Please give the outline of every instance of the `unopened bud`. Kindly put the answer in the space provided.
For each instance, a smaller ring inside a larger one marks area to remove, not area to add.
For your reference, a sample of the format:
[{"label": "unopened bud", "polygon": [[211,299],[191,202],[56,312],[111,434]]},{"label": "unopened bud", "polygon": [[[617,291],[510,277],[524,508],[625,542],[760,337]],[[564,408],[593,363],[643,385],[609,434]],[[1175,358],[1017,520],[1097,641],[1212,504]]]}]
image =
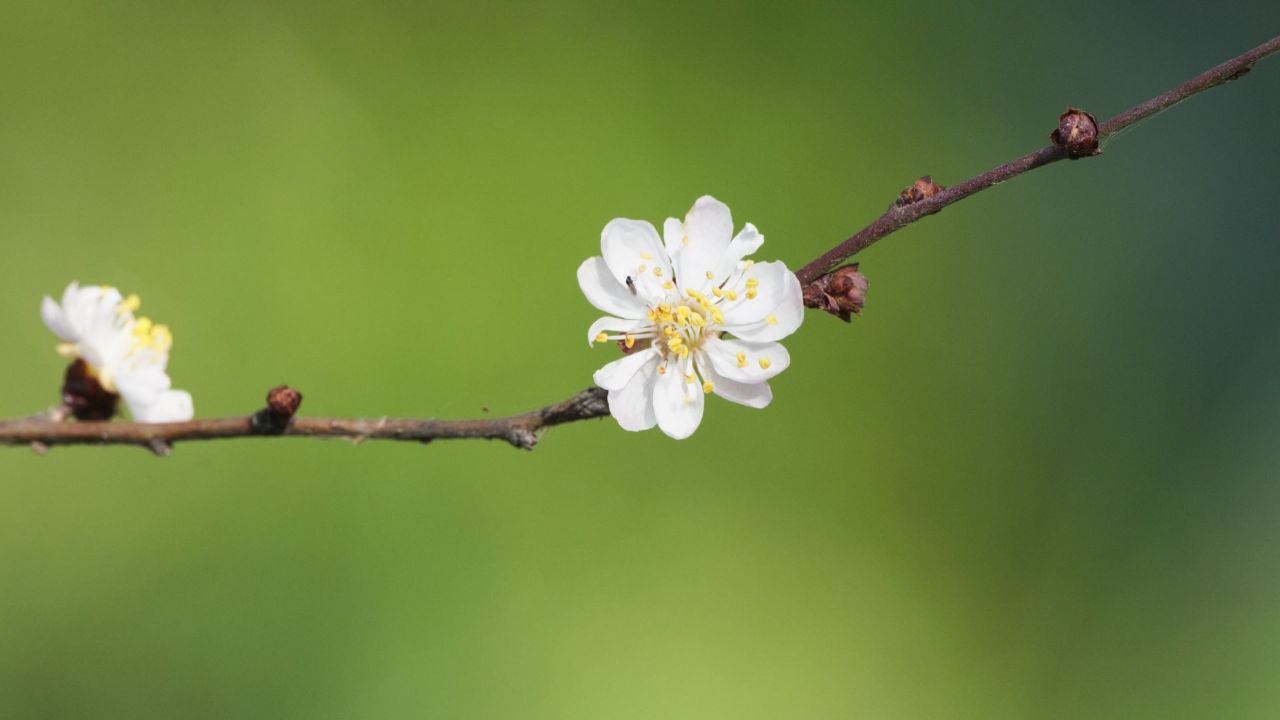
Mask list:
[{"label": "unopened bud", "polygon": [[116,414],[120,396],[107,390],[101,383],[97,375],[83,358],[77,358],[66,370],[62,392],[62,402],[76,419],[87,421],[108,420]]},{"label": "unopened bud", "polygon": [[944,191],[945,187],[934,182],[930,176],[926,175],[921,177],[914,183],[903,190],[893,204],[897,207],[902,207],[922,201]]},{"label": "unopened bud", "polygon": [[1066,111],[1060,115],[1058,128],[1049,135],[1054,144],[1065,147],[1072,159],[1100,154],[1098,139],[1098,128],[1095,118],[1087,111],[1069,107]]},{"label": "unopened bud", "polygon": [[299,408],[303,398],[302,394],[296,390],[286,385],[282,385],[271,389],[267,396],[267,408],[270,413],[281,419],[287,419],[292,418]]},{"label": "unopened bud", "polygon": [[868,279],[860,272],[858,263],[853,263],[822,276],[804,288],[803,295],[805,305],[836,315],[846,322],[851,322],[851,315],[861,315],[869,285]]}]

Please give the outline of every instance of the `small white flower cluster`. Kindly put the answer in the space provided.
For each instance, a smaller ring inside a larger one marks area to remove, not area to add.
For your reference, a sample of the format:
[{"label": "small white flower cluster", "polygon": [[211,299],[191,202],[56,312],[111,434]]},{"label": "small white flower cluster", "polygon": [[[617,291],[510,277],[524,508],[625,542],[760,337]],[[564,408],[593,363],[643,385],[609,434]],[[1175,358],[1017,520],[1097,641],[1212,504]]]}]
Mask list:
[{"label": "small white flower cluster", "polygon": [[67,287],[60,304],[47,296],[42,300],[41,313],[44,323],[63,342],[58,347],[58,353],[72,360],[84,360],[91,376],[108,392],[123,398],[134,420],[149,423],[183,421],[193,418],[193,403],[190,393],[171,389],[171,381],[166,371],[172,339],[169,329],[144,317],[134,317],[141,302],[135,294],[125,298],[116,288],[107,286],[81,287],[74,282]]},{"label": "small white flower cluster", "polygon": [[590,303],[608,315],[590,325],[588,343],[617,341],[626,355],[595,372],[595,383],[608,391],[609,410],[625,430],[637,431],[657,427],[677,440],[690,436],[702,421],[705,394],[713,393],[747,407],[762,408],[773,398],[767,381],[789,366],[789,354],[777,341],[797,330],[803,319],[802,289],[796,276],[781,262],[755,262],[746,258],[762,246],[763,237],[750,222],[735,236],[729,207],[712,197],[699,197],[683,222],[672,217],[665,222],[662,239],[649,222],[619,218],[607,223],[601,238],[602,255],[588,259],[578,269],[578,283]]}]

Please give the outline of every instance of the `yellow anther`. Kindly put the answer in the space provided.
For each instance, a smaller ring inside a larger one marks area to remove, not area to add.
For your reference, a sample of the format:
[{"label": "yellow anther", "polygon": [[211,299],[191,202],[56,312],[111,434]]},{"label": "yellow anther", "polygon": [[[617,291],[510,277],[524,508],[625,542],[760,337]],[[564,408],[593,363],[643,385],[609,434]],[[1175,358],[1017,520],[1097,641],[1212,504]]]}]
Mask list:
[{"label": "yellow anther", "polygon": [[744,261],[743,269],[750,269],[755,263],[755,261],[749,259]]},{"label": "yellow anther", "polygon": [[776,315],[770,315],[765,319],[769,325],[776,325],[778,321]]},{"label": "yellow anther", "polygon": [[626,334],[624,343],[626,348],[629,349],[633,348],[635,344],[635,337],[629,333]]},{"label": "yellow anther", "polygon": [[662,329],[662,332],[665,336],[670,337],[677,335],[677,331],[674,327],[668,326]]},{"label": "yellow anther", "polygon": [[737,365],[740,369],[746,367],[747,363],[747,359],[745,353],[739,352],[736,357]]},{"label": "yellow anther", "polygon": [[705,318],[700,314],[695,313],[690,316],[689,320],[694,326],[699,327],[704,327],[706,322]]},{"label": "yellow anther", "polygon": [[696,300],[705,300],[705,296],[696,290],[691,289],[687,291],[688,296]]},{"label": "yellow anther", "polygon": [[714,390],[714,384],[709,381],[703,384],[703,390],[704,394],[711,394]]},{"label": "yellow anther", "polygon": [[658,366],[657,369],[657,373],[660,375],[664,375],[666,374],[666,370],[665,366]]},{"label": "yellow anther", "polygon": [[137,320],[131,333],[136,336],[146,336],[150,334],[154,323],[147,317],[137,318]]},{"label": "yellow anther", "polygon": [[713,295],[718,298],[724,298],[724,293],[722,289],[718,287],[714,287],[712,290]]},{"label": "yellow anther", "polygon": [[661,267],[654,267],[653,270],[653,274],[657,277],[662,277],[663,273]]},{"label": "yellow anther", "polygon": [[656,314],[654,310],[650,309],[647,312],[648,320],[652,322],[656,321],[657,317],[657,312]]},{"label": "yellow anther", "polygon": [[121,313],[138,311],[141,303],[140,298],[137,294],[131,294],[120,303],[117,307],[117,311]]},{"label": "yellow anther", "polygon": [[684,236],[681,240],[682,244],[687,245],[689,242],[689,238],[688,236]]},{"label": "yellow anther", "polygon": [[638,267],[638,273],[641,274],[647,271],[647,265],[642,263]]},{"label": "yellow anther", "polygon": [[685,376],[686,383],[690,384],[695,382],[697,378],[694,374],[689,374]]},{"label": "yellow anther", "polygon": [[705,276],[707,280],[713,280],[715,276],[713,272],[709,270],[705,272]]},{"label": "yellow anther", "polygon": [[663,314],[671,314],[671,308],[669,304],[665,303],[661,303],[658,307],[658,311]]},{"label": "yellow anther", "polygon": [[748,300],[757,298],[757,288],[749,288],[746,292],[746,297]]},{"label": "yellow anther", "polygon": [[668,339],[668,345],[670,349],[674,352],[679,352],[680,348],[683,347],[683,341],[679,336],[675,336]]},{"label": "yellow anther", "polygon": [[734,301],[737,299],[737,295],[736,291],[732,290],[728,290],[726,293],[727,297],[730,301]]},{"label": "yellow anther", "polygon": [[691,311],[689,307],[685,305],[681,305],[676,309],[675,316],[678,323],[682,324],[686,324],[692,311]]},{"label": "yellow anther", "polygon": [[650,260],[653,256],[649,253],[645,251],[640,251],[640,257],[645,260]]},{"label": "yellow anther", "polygon": [[710,312],[712,306],[707,300],[703,299],[698,301],[700,306],[704,312]]},{"label": "yellow anther", "polygon": [[764,369],[768,369],[771,365],[771,361],[767,358],[761,358],[758,362],[760,368]]},{"label": "yellow anther", "polygon": [[602,332],[595,335],[595,342],[603,343],[607,341],[607,335]]},{"label": "yellow anther", "polygon": [[674,289],[674,284],[669,281],[665,281],[662,286],[664,290],[670,290]]},{"label": "yellow anther", "polygon": [[749,288],[753,288],[758,287],[759,283],[758,278],[753,277],[747,279],[745,284]]},{"label": "yellow anther", "polygon": [[724,317],[722,311],[717,307],[711,308],[712,318],[717,324],[724,324]]},{"label": "yellow anther", "polygon": [[681,345],[677,352],[681,359],[687,358],[690,353],[690,349],[685,345]]},{"label": "yellow anther", "polygon": [[78,345],[74,343],[61,343],[57,345],[56,350],[57,354],[65,358],[71,359],[77,357],[79,353]]}]

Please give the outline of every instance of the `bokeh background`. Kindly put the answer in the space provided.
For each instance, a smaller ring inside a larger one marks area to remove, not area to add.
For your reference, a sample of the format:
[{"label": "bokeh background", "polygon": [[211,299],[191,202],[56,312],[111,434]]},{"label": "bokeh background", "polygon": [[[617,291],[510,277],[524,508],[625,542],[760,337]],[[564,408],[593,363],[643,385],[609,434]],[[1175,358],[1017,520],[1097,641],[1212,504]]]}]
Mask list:
[{"label": "bokeh background", "polygon": [[[794,366],[775,381],[775,405],[761,412],[714,401],[692,440],[623,432],[609,419],[557,428],[533,454],[486,442],[410,445],[282,440],[180,445],[167,461],[130,448],[0,451],[0,716],[8,718],[922,718],[1275,718],[1280,711],[1280,288],[1279,58],[1113,140],[1100,158],[1046,168],[964,202],[884,241],[860,256],[872,285],[866,315],[849,326],[815,314],[789,343]],[[29,415],[56,400],[62,364],[36,310],[73,279],[141,293],[145,311],[176,330],[171,372],[205,417],[252,412],[278,382],[302,389],[308,414],[465,417],[522,411],[572,395],[613,352],[582,341],[595,312],[579,294],[573,275],[613,216],[663,220],[711,192],[768,236],[762,255],[798,266],[864,225],[921,173],[948,185],[1042,144],[1068,102],[1108,117],[1280,32],[1280,5],[1252,0],[1225,12],[1200,3],[1159,4],[982,2],[697,4],[309,2],[6,2],[0,9],[0,373],[0,417]]]}]

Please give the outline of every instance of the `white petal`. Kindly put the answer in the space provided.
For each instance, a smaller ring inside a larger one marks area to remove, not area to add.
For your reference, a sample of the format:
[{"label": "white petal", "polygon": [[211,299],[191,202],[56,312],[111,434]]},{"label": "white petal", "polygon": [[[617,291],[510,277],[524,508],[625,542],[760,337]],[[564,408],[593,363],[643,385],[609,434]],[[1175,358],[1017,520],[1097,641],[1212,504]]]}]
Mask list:
[{"label": "white petal", "polygon": [[603,230],[601,239],[602,255],[617,283],[625,288],[627,278],[631,276],[641,301],[656,300],[664,294],[661,285],[672,279],[673,273],[668,257],[654,227],[649,222],[619,218],[609,222]]},{"label": "white petal", "polygon": [[[731,286],[738,298],[732,301],[724,300],[719,303],[725,319],[723,324],[727,329],[732,326],[749,325],[765,319],[771,314],[775,314],[778,307],[792,295],[803,304],[802,295],[798,281],[781,261],[754,264],[735,279]],[[747,281],[757,281],[756,297],[750,298]]]},{"label": "white petal", "polygon": [[623,388],[645,363],[657,363],[658,357],[654,349],[646,349],[623,357],[611,362],[594,373],[593,378],[596,384],[600,387],[607,390],[619,390]]},{"label": "white petal", "polygon": [[596,256],[584,261],[577,271],[579,286],[590,303],[604,312],[624,317],[639,318],[646,316],[646,307],[643,300],[629,291],[624,282],[620,284],[613,276],[603,258]]},{"label": "white petal", "polygon": [[746,257],[755,253],[762,245],[765,237],[759,233],[753,224],[747,223],[742,230],[733,238],[727,249],[721,265],[715,272],[715,283],[720,283],[733,274],[739,262]]},{"label": "white petal", "polygon": [[767,382],[752,383],[741,383],[725,377],[716,372],[713,367],[705,367],[704,372],[714,385],[713,392],[717,395],[733,402],[749,407],[758,409],[763,408],[770,404],[772,397],[771,389]]},{"label": "white petal", "polygon": [[610,412],[624,430],[633,431],[642,431],[654,427],[657,423],[653,407],[653,396],[657,375],[656,370],[658,363],[652,362],[642,366],[625,386],[618,390],[609,390],[608,397]]},{"label": "white petal", "polygon": [[[802,291],[798,280],[793,273],[786,274],[782,300],[765,318],[754,323],[742,325],[726,323],[725,329],[740,339],[757,342],[775,341],[791,334],[801,326],[804,318],[804,309]],[[726,322],[730,314],[726,311]]]},{"label": "white petal", "polygon": [[148,406],[156,402],[158,397],[171,388],[171,381],[160,364],[148,364],[132,367],[112,368],[108,365],[108,369],[115,370],[113,381],[122,396],[131,409],[136,406]]},{"label": "white petal", "polygon": [[706,287],[709,281],[705,278],[707,271],[714,275],[721,268],[732,237],[732,218],[728,207],[711,196],[703,196],[697,200],[687,215],[684,225],[687,243],[683,239],[676,270],[682,286],[687,289]]},{"label": "white petal", "polygon": [[126,401],[129,406],[131,414],[136,421],[146,423],[178,422],[189,420],[194,416],[193,400],[188,392],[180,390],[169,390],[160,394],[149,404],[142,404],[130,403],[126,396]]},{"label": "white petal", "polygon": [[698,381],[690,383],[680,371],[678,365],[673,364],[668,366],[665,374],[658,375],[654,395],[654,411],[658,425],[664,433],[675,439],[683,439],[688,437],[696,430],[702,419],[704,407],[703,389]]},{"label": "white petal", "polygon": [[609,330],[619,333],[634,332],[645,326],[652,325],[648,319],[632,320],[606,316],[599,319],[590,326],[587,336],[589,347],[596,342],[596,338],[602,331]]},{"label": "white petal", "polygon": [[741,383],[760,383],[778,374],[789,366],[789,354],[783,346],[775,342],[760,343],[712,338],[707,340],[702,349],[714,369],[719,376]]},{"label": "white petal", "polygon": [[44,323],[57,337],[66,342],[76,342],[80,338],[73,331],[60,305],[54,301],[48,296],[44,296],[41,305],[41,316]]},{"label": "white petal", "polygon": [[665,247],[669,256],[673,262],[677,262],[679,251],[682,246],[682,242],[685,236],[685,228],[683,223],[677,218],[667,218],[664,223],[663,236]]}]

